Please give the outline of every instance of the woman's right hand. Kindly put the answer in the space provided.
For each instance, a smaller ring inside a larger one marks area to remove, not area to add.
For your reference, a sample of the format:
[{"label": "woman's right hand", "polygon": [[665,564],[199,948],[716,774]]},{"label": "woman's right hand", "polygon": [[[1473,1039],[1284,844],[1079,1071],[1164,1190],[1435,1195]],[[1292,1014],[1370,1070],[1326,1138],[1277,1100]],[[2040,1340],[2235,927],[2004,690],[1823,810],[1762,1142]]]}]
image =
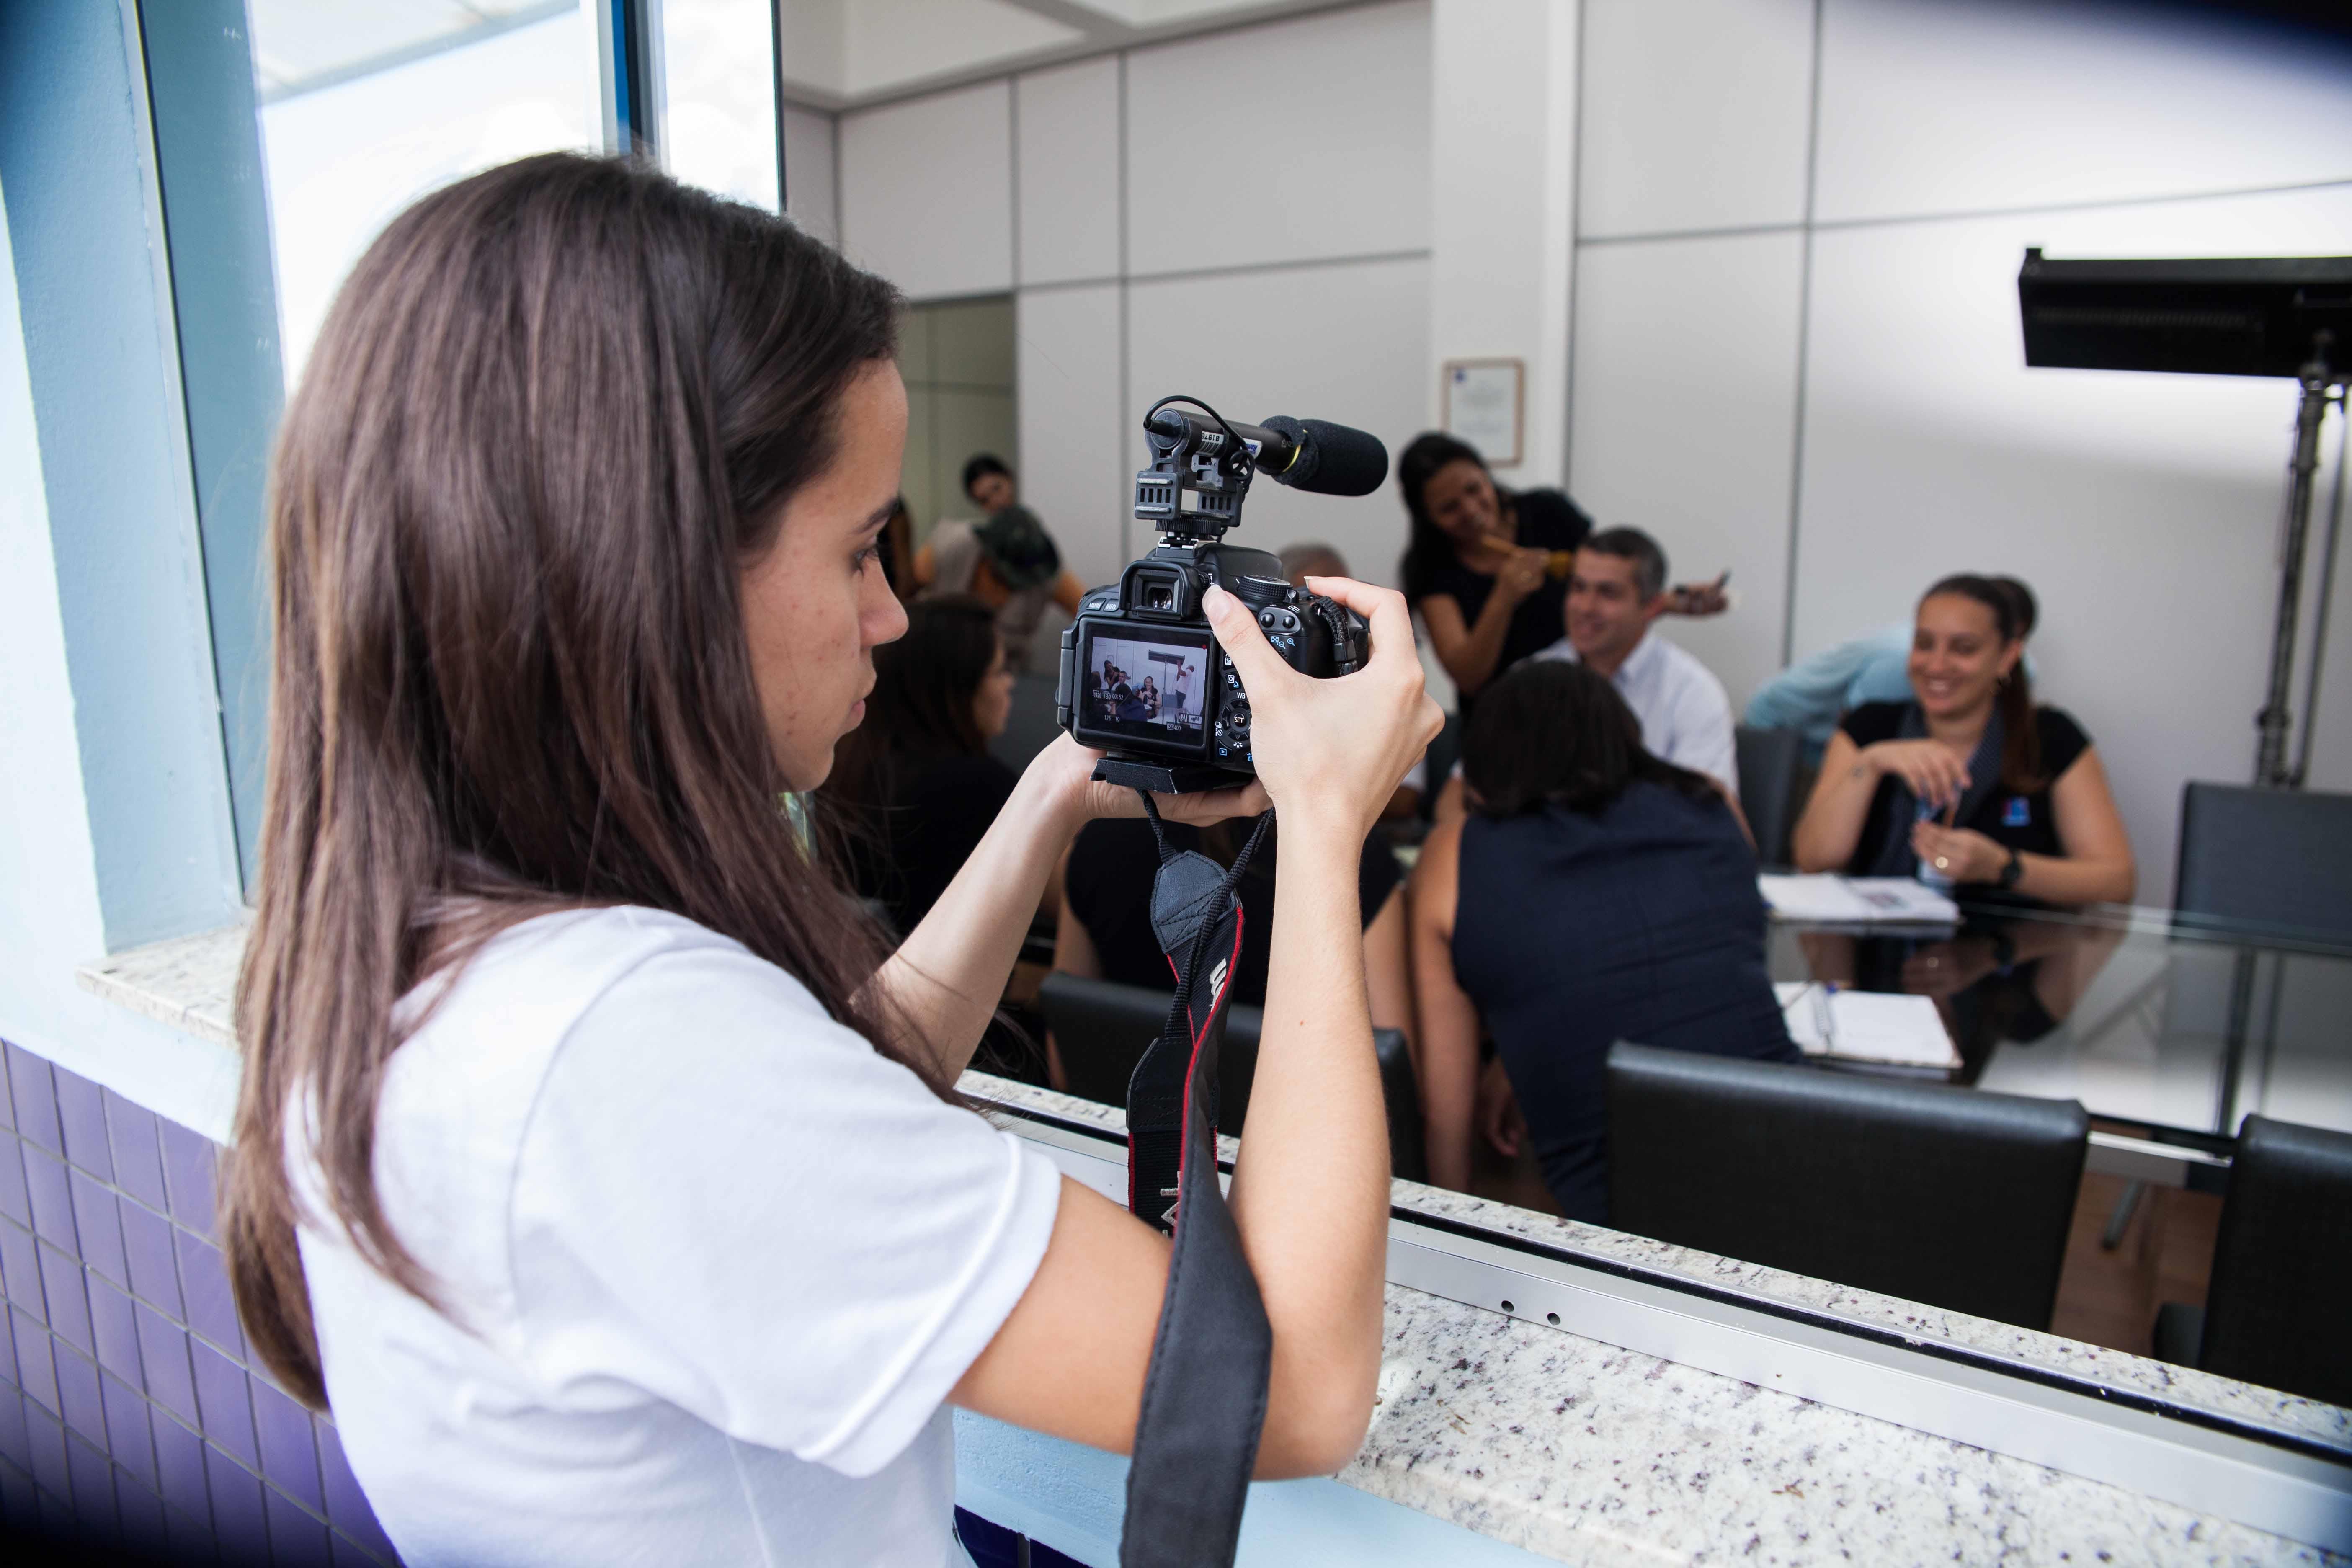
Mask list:
[{"label": "woman's right hand", "polygon": [[1528,598],[1542,585],[1549,572],[1550,552],[1531,547],[1513,547],[1501,562],[1496,573],[1493,595],[1507,605],[1515,606]]},{"label": "woman's right hand", "polygon": [[1942,810],[1957,804],[1972,781],[1966,763],[1948,748],[1930,739],[1881,741],[1862,749],[1859,759],[1882,775],[1892,774],[1902,779],[1917,799]]},{"label": "woman's right hand", "polygon": [[1414,645],[1409,612],[1401,594],[1346,579],[1309,577],[1307,586],[1360,613],[1370,624],[1370,655],[1364,668],[1344,678],[1313,679],[1294,669],[1271,647],[1248,607],[1221,587],[1213,587],[1202,601],[1211,626],[1247,689],[1252,715],[1251,747],[1259,781],[1286,821],[1328,816],[1360,840],[1369,832],[1404,773],[1439,731],[1444,715],[1429,696]]}]

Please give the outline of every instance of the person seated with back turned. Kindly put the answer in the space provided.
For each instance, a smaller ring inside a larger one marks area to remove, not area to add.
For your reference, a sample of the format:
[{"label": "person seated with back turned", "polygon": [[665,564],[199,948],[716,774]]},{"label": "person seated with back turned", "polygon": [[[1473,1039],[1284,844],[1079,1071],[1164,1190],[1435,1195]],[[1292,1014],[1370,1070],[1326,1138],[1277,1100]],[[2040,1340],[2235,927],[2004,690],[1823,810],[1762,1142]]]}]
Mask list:
[{"label": "person seated with back turned", "polygon": [[1014,476],[1000,458],[985,453],[971,457],[961,471],[967,498],[982,511],[981,521],[941,520],[915,556],[912,575],[925,594],[972,594],[994,611],[1012,668],[1017,672],[1026,668],[1032,642],[1047,603],[1076,616],[1085,587],[1063,563],[1058,547],[1035,514],[1019,504]]},{"label": "person seated with back turned", "polygon": [[[1421,617],[1439,662],[1455,684],[1457,710],[1466,718],[1479,691],[1502,670],[1553,643],[1559,637],[1569,588],[1569,562],[1594,530],[1591,518],[1559,489],[1544,488],[1511,491],[1496,484],[1477,449],[1452,436],[1431,431],[1417,437],[1399,455],[1396,472],[1409,516],[1410,536],[1400,568],[1407,602]],[[1718,614],[1727,604],[1718,584],[1675,589],[1669,607],[1692,615]]]},{"label": "person seated with back turned", "polygon": [[988,742],[1003,731],[1010,712],[1013,680],[990,606],[970,595],[921,599],[908,607],[908,632],[873,653],[876,676],[862,724],[845,738],[823,795],[841,806],[849,828],[848,859],[853,884],[861,896],[879,901],[898,933],[911,931],[936,902],[992,826],[1019,781],[1013,772],[989,752]]},{"label": "person seated with back turned", "polygon": [[1813,792],[1794,830],[1792,847],[1800,869],[1899,877],[1918,875],[1923,860],[1940,881],[2047,903],[2126,902],[2137,888],[2132,848],[2090,737],[2061,710],[2035,705],[2021,658],[2026,623],[2016,596],[1989,578],[1963,574],[1936,583],[1918,604],[1908,668],[1911,700],[1867,704],[1848,713],[1829,742]]},{"label": "person seated with back turned", "polygon": [[[1817,767],[1829,740],[1844,713],[1874,702],[1905,703],[1910,700],[1909,660],[1914,637],[1914,624],[1906,619],[1856,637],[1793,664],[1763,684],[1752,696],[1745,712],[1745,723],[1758,729],[1794,729],[1801,736],[1805,763]],[[2030,638],[2038,617],[2038,604],[2029,586],[2014,576],[1996,575],[1986,579],[2013,598],[2021,640]],[[2024,667],[2033,674],[2030,654]]]},{"label": "person seated with back turned", "polygon": [[1492,1035],[1551,1194],[1570,1218],[1607,1223],[1605,1059],[1614,1041],[1770,1061],[1797,1061],[1765,964],[1766,921],[1753,850],[1717,782],[1646,752],[1632,710],[1593,667],[1538,659],[1514,668],[1487,690],[1465,729],[1463,763],[1471,809],[1466,818],[1432,830],[1414,870],[1410,908],[1428,1157],[1433,1184],[1466,1190],[1478,1080],[1480,1021]]},{"label": "person seated with back turned", "polygon": [[[1744,831],[1746,825],[1737,805],[1737,744],[1728,697],[1720,681],[1696,657],[1654,632],[1653,623],[1670,607],[1666,556],[1655,541],[1639,529],[1617,526],[1592,536],[1576,554],[1567,601],[1567,634],[1533,657],[1539,660],[1581,662],[1610,681],[1635,717],[1643,746],[1664,761],[1706,776],[1722,789]],[[1460,769],[1443,789],[1433,817],[1440,824],[1459,820],[1463,808]]]}]

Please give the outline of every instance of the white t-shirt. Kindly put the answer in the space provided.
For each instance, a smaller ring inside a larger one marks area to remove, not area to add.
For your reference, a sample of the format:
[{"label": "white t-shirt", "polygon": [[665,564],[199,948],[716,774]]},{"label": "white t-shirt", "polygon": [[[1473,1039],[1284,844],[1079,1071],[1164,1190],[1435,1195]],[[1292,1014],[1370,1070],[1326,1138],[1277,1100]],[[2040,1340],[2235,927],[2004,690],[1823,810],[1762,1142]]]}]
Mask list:
[{"label": "white t-shirt", "polygon": [[[950,1536],[954,1453],[945,1396],[1010,1313],[1042,1259],[1058,1206],[1057,1171],[1040,1152],[936,1097],[823,1011],[801,984],[735,942],[680,918],[636,908],[534,919],[489,942],[388,1065],[377,1119],[376,1182],[390,1224],[444,1291],[446,1317],[366,1266],[337,1228],[304,1226],[299,1237],[329,1393],[351,1464],[406,1563],[646,1563],[943,1564],[967,1561]],[[315,1169],[295,1161],[300,1190],[318,1192]]]}]

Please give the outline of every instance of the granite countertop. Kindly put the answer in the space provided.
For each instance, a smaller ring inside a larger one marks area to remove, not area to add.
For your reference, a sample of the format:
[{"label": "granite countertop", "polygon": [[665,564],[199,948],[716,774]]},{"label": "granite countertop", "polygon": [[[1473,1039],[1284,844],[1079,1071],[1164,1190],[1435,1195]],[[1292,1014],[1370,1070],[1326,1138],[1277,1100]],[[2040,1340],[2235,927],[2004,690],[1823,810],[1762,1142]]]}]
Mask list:
[{"label": "granite countertop", "polygon": [[[2097,1482],[1391,1283],[1378,1408],[1366,1443],[1341,1481],[1549,1558],[1575,1563],[1982,1561],[2343,1564],[2352,1560]],[[2139,1358],[1401,1181],[1397,1206],[1633,1264],[2162,1395],[2352,1451],[2352,1414]],[[79,972],[86,989],[200,1037],[230,1043],[229,1000],[245,928],[236,927],[120,954]],[[1116,1132],[1124,1126],[1119,1110],[972,1072],[962,1086],[976,1098]]]}]

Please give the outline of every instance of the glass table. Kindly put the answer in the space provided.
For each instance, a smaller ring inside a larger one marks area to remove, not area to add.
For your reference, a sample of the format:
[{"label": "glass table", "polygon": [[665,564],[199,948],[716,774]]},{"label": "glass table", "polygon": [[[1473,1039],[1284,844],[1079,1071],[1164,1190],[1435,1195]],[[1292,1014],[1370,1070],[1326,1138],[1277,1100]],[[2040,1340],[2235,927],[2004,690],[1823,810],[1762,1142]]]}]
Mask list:
[{"label": "glass table", "polygon": [[1998,1092],[2079,1100],[2097,1123],[2121,1123],[2151,1143],[2223,1156],[2248,1113],[2352,1132],[2352,946],[2189,921],[2166,911],[2114,908],[2064,910],[1964,900],[1958,929],[1836,929],[1775,921],[1769,937],[1772,977],[1930,996],[1957,1045],[1962,1065],[1933,1078]]}]

